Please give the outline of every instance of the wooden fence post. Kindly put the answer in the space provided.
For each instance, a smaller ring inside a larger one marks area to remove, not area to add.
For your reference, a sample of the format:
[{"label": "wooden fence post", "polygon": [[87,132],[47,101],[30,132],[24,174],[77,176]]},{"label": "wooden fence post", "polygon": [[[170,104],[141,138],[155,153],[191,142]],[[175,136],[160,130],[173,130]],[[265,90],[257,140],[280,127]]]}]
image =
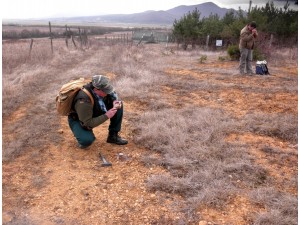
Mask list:
[{"label": "wooden fence post", "polygon": [[66,32],[65,30],[66,34],[65,41],[67,49],[68,47],[68,32],[67,25],[65,25]]},{"label": "wooden fence post", "polygon": [[206,44],[206,50],[208,50],[208,47],[210,35],[207,35]]},{"label": "wooden fence post", "polygon": [[83,32],[83,37],[82,35],[83,41],[83,45],[86,46],[88,45],[88,39],[86,29],[84,29]]},{"label": "wooden fence post", "polygon": [[169,37],[169,35],[167,35],[166,44],[166,49],[168,47]]},{"label": "wooden fence post", "polygon": [[273,38],[273,34],[271,34],[269,45],[269,48],[273,47],[272,46]]},{"label": "wooden fence post", "polygon": [[52,55],[53,53],[53,47],[52,38],[53,40],[51,29],[51,24],[49,20],[49,27],[50,33],[51,47]]},{"label": "wooden fence post", "polygon": [[77,46],[74,40],[73,35],[69,26],[69,33],[70,31],[72,41],[75,47],[76,49],[77,47]]},{"label": "wooden fence post", "polygon": [[31,55],[32,48],[33,44],[33,39],[31,39],[30,48],[29,55]]},{"label": "wooden fence post", "polygon": [[82,39],[80,27],[78,27],[79,32],[80,44],[80,48],[82,48]]}]

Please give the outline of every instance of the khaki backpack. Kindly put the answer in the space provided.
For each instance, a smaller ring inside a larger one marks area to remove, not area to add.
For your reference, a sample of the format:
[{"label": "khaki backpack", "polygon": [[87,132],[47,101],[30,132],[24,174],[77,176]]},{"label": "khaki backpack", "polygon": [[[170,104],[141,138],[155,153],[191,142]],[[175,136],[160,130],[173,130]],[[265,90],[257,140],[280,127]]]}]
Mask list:
[{"label": "khaki backpack", "polygon": [[62,115],[63,116],[68,116],[71,111],[73,100],[79,90],[83,90],[90,98],[93,106],[94,104],[94,100],[89,91],[82,87],[85,85],[90,82],[92,81],[87,79],[82,78],[78,78],[80,79],[73,80],[63,85],[59,92],[59,93],[56,97],[56,106],[58,114]]}]

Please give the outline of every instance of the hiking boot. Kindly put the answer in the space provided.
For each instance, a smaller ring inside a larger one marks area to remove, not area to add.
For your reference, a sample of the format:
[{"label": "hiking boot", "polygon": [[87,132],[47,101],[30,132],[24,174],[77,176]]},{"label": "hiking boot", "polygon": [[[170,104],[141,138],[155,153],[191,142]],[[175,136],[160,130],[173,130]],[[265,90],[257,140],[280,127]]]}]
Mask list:
[{"label": "hiking boot", "polygon": [[89,147],[90,146],[85,146],[78,143],[78,145],[77,143],[78,148],[83,149],[85,149]]},{"label": "hiking boot", "polygon": [[117,134],[119,133],[112,133],[114,134],[109,134],[107,139],[107,143],[110,143],[120,145],[125,145],[129,142],[125,139],[123,139]]}]

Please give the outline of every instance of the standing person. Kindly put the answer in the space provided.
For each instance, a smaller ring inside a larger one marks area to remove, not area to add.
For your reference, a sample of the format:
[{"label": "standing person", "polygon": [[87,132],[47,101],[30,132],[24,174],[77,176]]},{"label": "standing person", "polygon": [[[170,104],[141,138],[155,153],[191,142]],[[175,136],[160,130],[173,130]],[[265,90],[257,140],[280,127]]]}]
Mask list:
[{"label": "standing person", "polygon": [[248,24],[241,30],[240,34],[240,38],[239,47],[241,56],[240,57],[240,64],[239,66],[240,74],[245,74],[245,70],[246,68],[246,73],[250,75],[254,74],[252,68],[251,61],[252,63],[254,44],[255,44],[255,40],[257,37],[256,23],[253,20],[252,22]]},{"label": "standing person", "polygon": [[118,133],[121,129],[121,125],[123,116],[123,106],[107,77],[103,75],[94,75],[91,82],[84,86],[94,100],[94,105],[92,104],[90,96],[82,90],[80,90],[73,100],[72,111],[69,115],[68,118],[69,125],[74,135],[78,142],[78,146],[81,148],[85,148],[91,145],[96,139],[92,129],[103,123],[110,118],[110,123],[108,128],[109,132],[107,139],[108,144],[109,143],[120,145],[124,145],[128,143],[128,141],[120,137]]}]

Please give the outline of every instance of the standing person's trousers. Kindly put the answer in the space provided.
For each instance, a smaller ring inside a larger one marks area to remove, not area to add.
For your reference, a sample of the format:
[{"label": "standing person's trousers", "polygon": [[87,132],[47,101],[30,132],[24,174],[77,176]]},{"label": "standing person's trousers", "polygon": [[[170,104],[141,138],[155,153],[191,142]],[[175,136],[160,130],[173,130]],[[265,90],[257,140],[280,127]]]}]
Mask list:
[{"label": "standing person's trousers", "polygon": [[239,64],[240,73],[243,74],[245,73],[245,69],[246,69],[246,73],[252,74],[253,73],[252,68],[252,64],[251,66],[253,55],[253,50],[251,49],[241,48],[240,51],[240,66]]},{"label": "standing person's trousers", "polygon": [[[88,130],[82,127],[79,120],[72,117],[73,116],[68,116],[68,120],[69,126],[73,133],[80,147],[83,148],[90,146],[95,140],[96,139],[94,134],[92,130]],[[121,108],[117,110],[116,114],[110,119],[110,123],[109,128],[108,127],[109,132],[113,132],[118,133],[121,129],[122,120],[123,116],[123,105]]]}]

